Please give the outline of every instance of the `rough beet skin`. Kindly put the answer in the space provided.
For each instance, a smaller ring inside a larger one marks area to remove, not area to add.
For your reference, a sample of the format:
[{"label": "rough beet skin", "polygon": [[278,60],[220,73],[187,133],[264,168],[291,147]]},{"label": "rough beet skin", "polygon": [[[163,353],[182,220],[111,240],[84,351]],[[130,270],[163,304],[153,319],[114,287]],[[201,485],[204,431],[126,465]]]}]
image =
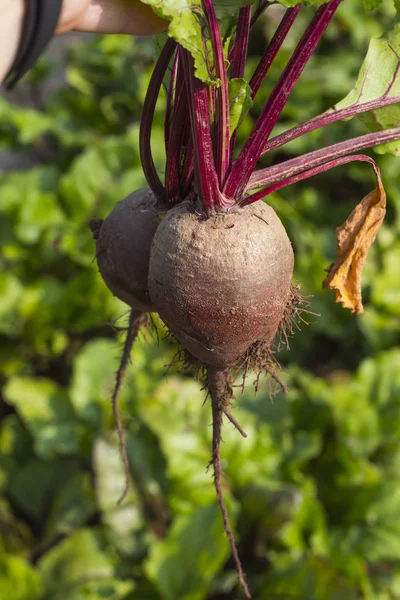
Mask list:
[{"label": "rough beet skin", "polygon": [[147,312],[153,310],[150,300],[147,283],[148,275],[150,248],[154,234],[159,224],[160,207],[152,191],[148,188],[143,188],[134,192],[118,203],[103,222],[96,221],[92,226],[92,231],[97,225],[96,240],[96,258],[101,275],[107,286],[113,294],[136,310]]},{"label": "rough beet skin", "polygon": [[216,214],[206,219],[200,217],[193,203],[186,201],[169,211],[159,226],[152,242],[148,283],[151,302],[176,338],[191,354],[205,364],[222,369],[233,366],[256,341],[271,342],[276,333],[288,302],[294,261],[292,246],[283,226],[273,209],[264,203],[257,203],[229,214]]}]

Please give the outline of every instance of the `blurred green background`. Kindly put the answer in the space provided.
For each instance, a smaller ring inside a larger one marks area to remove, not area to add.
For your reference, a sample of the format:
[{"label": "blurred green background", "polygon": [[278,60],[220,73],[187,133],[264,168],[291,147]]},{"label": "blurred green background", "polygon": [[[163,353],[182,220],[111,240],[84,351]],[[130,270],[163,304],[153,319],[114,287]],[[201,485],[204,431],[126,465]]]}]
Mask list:
[{"label": "blurred green background", "polygon": [[[27,168],[4,169],[0,176],[0,596],[3,600],[228,600],[241,599],[207,464],[210,456],[210,409],[196,380],[166,367],[176,352],[159,327],[160,343],[152,333],[142,336],[134,351],[120,405],[127,435],[132,481],[128,497],[121,506],[115,505],[124,483],[109,399],[128,316],[128,308],[109,294],[97,271],[88,219],[106,216],[116,202],[145,183],[138,157],[138,120],[153,61],[152,41],[119,36],[75,38],[67,53],[65,84],[48,85],[60,65],[49,54],[24,81],[18,93],[32,105],[23,107],[5,93],[0,99],[0,160],[6,156]],[[388,215],[363,271],[365,314],[356,318],[336,305],[333,294],[320,290],[325,269],[335,258],[335,231],[360,199],[375,186],[367,165],[349,165],[289,188],[268,198],[288,228],[296,253],[295,282],[300,282],[314,314],[291,341],[291,350],[279,356],[290,391],[270,397],[270,386],[264,379],[256,397],[249,378],[246,393],[238,394],[235,415],[249,435],[244,440],[227,423],[222,447],[226,497],[249,584],[255,599],[353,600],[390,600],[400,598],[400,175],[400,162],[392,157],[378,157],[389,202]],[[328,108],[352,88],[371,36],[380,34],[393,18],[392,0],[367,16],[358,0],[344,3],[300,81],[284,113],[279,129],[288,127]],[[315,132],[267,159],[276,161],[365,132],[364,125],[355,120]],[[255,107],[241,128],[238,142],[243,142],[312,11],[305,8],[293,35],[285,45]],[[275,27],[281,9],[274,6],[252,36],[249,74]],[[154,122],[154,157],[162,172],[163,97]]]}]

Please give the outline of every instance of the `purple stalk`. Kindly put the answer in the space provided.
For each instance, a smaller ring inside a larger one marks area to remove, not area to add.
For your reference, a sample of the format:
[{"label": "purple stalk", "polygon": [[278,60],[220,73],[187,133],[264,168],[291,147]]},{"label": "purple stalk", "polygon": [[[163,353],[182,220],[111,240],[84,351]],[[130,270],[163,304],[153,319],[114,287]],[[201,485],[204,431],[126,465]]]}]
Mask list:
[{"label": "purple stalk", "polygon": [[[240,10],[236,35],[234,46],[231,53],[231,57],[230,78],[244,78],[245,67],[248,49],[248,45],[251,19],[251,5],[248,5]],[[236,130],[232,134],[230,141],[230,167],[236,143]]]},{"label": "purple stalk", "polygon": [[366,112],[377,109],[400,102],[400,96],[394,96],[392,97],[380,98],[368,102],[352,105],[343,109],[328,111],[290,129],[268,141],[265,145],[262,154],[265,154],[319,128],[323,127],[334,122],[341,120]]},{"label": "purple stalk", "polygon": [[151,147],[151,129],[156,105],[160,89],[167,69],[176,47],[176,42],[169,38],[163,48],[152,74],[144,102],[140,127],[139,143],[141,164],[148,183],[154,194],[161,200],[165,200],[165,189],[158,175],[153,161]]},{"label": "purple stalk", "polygon": [[189,109],[187,95],[185,86],[184,75],[182,68],[182,62],[181,59],[176,77],[176,88],[175,101],[171,121],[171,130],[169,144],[167,154],[165,182],[166,196],[168,204],[174,204],[178,202],[180,198],[180,184],[182,148],[186,140],[190,127],[190,120],[188,116]]},{"label": "purple stalk", "polygon": [[271,184],[280,182],[331,160],[335,160],[345,155],[356,152],[363,149],[398,140],[400,139],[400,127],[374,132],[335,144],[303,155],[286,161],[280,164],[256,171],[250,179],[247,191]]},{"label": "purple stalk", "polygon": [[230,143],[229,98],[227,76],[222,41],[218,23],[212,0],[203,0],[205,12],[209,28],[213,51],[216,78],[220,79],[221,83],[217,90],[218,108],[217,143],[216,170],[220,186],[224,184],[230,163]]},{"label": "purple stalk", "polygon": [[339,5],[342,0],[332,0],[328,3],[320,7],[299,43],[257,122],[251,135],[234,164],[226,182],[224,190],[226,197],[238,200],[242,197],[248,182],[262,152],[263,148],[285,105],[291,92]]},{"label": "purple stalk", "polygon": [[252,98],[254,99],[274,60],[293,24],[300,10],[301,6],[300,3],[293,8],[288,8],[273,37],[266,51],[260,61],[251,79],[249,84],[252,91]]},{"label": "purple stalk", "polygon": [[193,181],[194,169],[194,155],[193,140],[191,136],[190,136],[187,144],[183,166],[181,177],[181,198],[186,198],[189,194],[191,190]]},{"label": "purple stalk", "polygon": [[190,111],[192,136],[194,148],[194,175],[198,193],[208,214],[219,208],[220,203],[219,200],[220,195],[218,179],[214,161],[210,123],[208,86],[204,83],[194,76],[194,62],[189,52],[183,49],[182,53],[186,88],[188,92],[189,107]]},{"label": "purple stalk", "polygon": [[367,162],[376,167],[375,161],[370,156],[359,154],[349,156],[341,157],[319,166],[305,171],[297,175],[288,178],[284,180],[263,188],[251,195],[242,199],[239,203],[240,206],[245,206],[251,204],[264,198],[270,194],[280,189],[289,185],[294,184],[339,166],[355,161]]},{"label": "purple stalk", "polygon": [[179,58],[179,54],[177,51],[176,54],[171,74],[170,84],[168,89],[166,107],[165,117],[164,124],[164,128],[165,148],[168,153],[168,149],[171,127],[172,113],[174,105],[174,101],[176,88],[176,82],[178,66]]},{"label": "purple stalk", "polygon": [[240,10],[238,20],[236,35],[234,45],[230,57],[230,72],[231,78],[242,78],[244,75],[247,55],[251,16],[251,5],[248,5]]}]

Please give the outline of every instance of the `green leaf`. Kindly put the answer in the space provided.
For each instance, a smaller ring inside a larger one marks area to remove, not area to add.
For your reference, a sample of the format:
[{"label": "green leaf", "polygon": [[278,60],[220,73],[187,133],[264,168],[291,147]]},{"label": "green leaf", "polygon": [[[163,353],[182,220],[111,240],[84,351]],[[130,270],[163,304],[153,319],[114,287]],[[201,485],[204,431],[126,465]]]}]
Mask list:
[{"label": "green leaf", "polygon": [[6,600],[40,600],[42,597],[42,587],[39,573],[34,569],[22,558],[10,555],[0,556],[0,598]]},{"label": "green leaf", "polygon": [[[168,34],[190,52],[193,57],[195,65],[195,75],[200,79],[210,85],[218,85],[219,83],[212,75],[212,68],[211,57],[206,55],[204,50],[205,46],[203,40],[205,20],[201,0],[142,0],[142,2],[151,6],[156,14],[170,21]],[[247,4],[251,3],[255,0],[232,0],[227,4],[222,0],[214,2],[217,17],[221,20],[231,17]]]},{"label": "green leaf", "polygon": [[0,98],[0,122],[12,124],[17,130],[20,143],[25,144],[30,144],[45,133],[51,131],[53,124],[52,118],[48,115],[41,112],[30,109],[17,107],[8,102],[4,98]]},{"label": "green leaf", "polygon": [[[400,24],[397,25],[381,38],[373,38],[370,42],[369,48],[355,86],[347,96],[331,110],[336,110],[382,98],[398,97],[400,104]],[[395,104],[359,115],[360,119],[365,123],[370,130],[377,131],[399,126],[400,122],[400,105]],[[396,155],[400,152],[400,142],[391,142],[391,143],[379,146],[376,150],[380,153],[390,153]]]},{"label": "green leaf", "polygon": [[158,436],[160,445],[167,462],[167,475],[173,482],[173,489],[169,500],[177,513],[201,505],[209,505],[215,497],[215,493],[210,475],[205,469],[210,459],[209,415],[207,410],[199,410],[204,399],[204,395],[198,383],[187,379],[183,380],[176,377],[171,377],[166,381],[162,382],[153,396],[149,398],[139,406],[140,417],[153,432]]},{"label": "green leaf", "polygon": [[363,0],[364,7],[368,10],[372,10],[376,8],[382,4],[383,0]]},{"label": "green leaf", "polygon": [[119,581],[116,577],[116,566],[112,557],[108,554],[105,542],[102,536],[92,529],[81,529],[48,552],[39,563],[39,569],[46,587],[47,596],[53,600],[88,600],[104,598],[111,600],[122,600],[134,587],[133,581]]},{"label": "green leaf", "polygon": [[251,90],[248,84],[244,79],[235,78],[230,80],[229,81],[229,93],[230,115],[230,136],[240,126],[253,104],[251,96]]},{"label": "green leaf", "polygon": [[29,459],[32,453],[32,444],[29,434],[16,414],[11,414],[2,418],[0,424],[0,494],[6,488],[10,478],[20,464]]},{"label": "green leaf", "polygon": [[87,343],[75,358],[73,368],[73,373],[70,391],[71,400],[75,410],[78,415],[97,429],[100,425],[102,412],[106,407],[105,403],[107,402],[111,411],[111,394],[117,368],[117,362],[116,358],[120,350],[118,346],[114,341],[105,339],[97,339]]},{"label": "green leaf", "polygon": [[41,522],[49,510],[51,505],[55,490],[76,473],[80,466],[79,461],[70,459],[66,459],[53,461],[43,461],[33,458],[22,467],[15,469],[10,484],[10,497],[13,503],[17,505],[19,509],[35,522]]},{"label": "green leaf", "polygon": [[80,433],[80,427],[77,421],[73,408],[66,392],[59,387],[55,382],[44,378],[14,377],[9,380],[4,390],[5,399],[17,409],[34,439],[37,454],[44,458],[52,457],[56,454],[69,454],[77,451],[79,447]]},{"label": "green leaf", "polygon": [[211,77],[204,50],[202,35],[202,28],[203,12],[201,0],[141,0],[146,4],[151,6],[156,14],[170,21],[168,33],[173,38],[189,51],[193,57],[195,65],[195,73],[198,78],[211,84],[216,84]]},{"label": "green leaf", "polygon": [[314,556],[305,555],[295,560],[291,556],[282,554],[278,559],[268,570],[268,574],[264,577],[261,597],[271,600],[289,599],[308,600],[355,600],[360,596],[356,592],[326,559]]},{"label": "green leaf", "polygon": [[143,529],[144,521],[140,503],[135,490],[131,484],[127,496],[120,506],[118,502],[125,485],[125,475],[122,460],[117,446],[109,444],[105,440],[99,439],[95,442],[94,453],[94,467],[96,478],[96,497],[101,512],[106,534],[115,547],[125,555],[133,555],[143,550],[138,533]]},{"label": "green leaf", "polygon": [[298,4],[301,4],[305,6],[320,6],[323,4],[328,3],[326,2],[330,0],[278,0],[278,3],[286,7],[293,7]]},{"label": "green leaf", "polygon": [[92,485],[89,475],[80,471],[74,475],[61,486],[54,499],[46,531],[46,539],[48,540],[60,535],[68,535],[80,527],[84,525],[89,518],[93,517],[96,512],[96,507]]},{"label": "green leaf", "polygon": [[213,578],[230,554],[228,541],[224,533],[222,519],[218,505],[214,504],[197,509],[190,514],[177,518],[169,532],[166,539],[155,541],[151,547],[150,554],[145,566],[148,577],[157,586],[164,600],[203,600],[206,596]]},{"label": "green leaf", "polygon": [[0,332],[4,334],[13,334],[19,329],[18,322],[18,307],[21,301],[22,290],[23,288],[20,282],[15,275],[2,271],[0,274],[0,295],[1,299],[0,308]]},{"label": "green leaf", "polygon": [[25,522],[16,517],[14,509],[10,503],[0,497],[0,557],[7,553],[14,554],[25,555],[27,550],[30,550],[34,541],[31,530]]}]

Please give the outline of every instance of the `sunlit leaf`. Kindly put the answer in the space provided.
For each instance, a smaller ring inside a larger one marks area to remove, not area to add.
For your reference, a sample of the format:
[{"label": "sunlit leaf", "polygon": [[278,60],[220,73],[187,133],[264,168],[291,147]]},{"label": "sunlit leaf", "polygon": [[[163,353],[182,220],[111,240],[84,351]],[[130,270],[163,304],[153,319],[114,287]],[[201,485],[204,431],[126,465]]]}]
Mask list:
[{"label": "sunlit leaf", "polygon": [[[361,104],[375,100],[391,98],[397,98],[399,102],[382,108],[378,108],[362,114],[358,116],[373,132],[399,126],[400,122],[400,78],[399,74],[400,56],[400,24],[397,25],[381,38],[373,38],[370,42],[369,49],[354,87],[346,97],[335,106],[333,110],[342,109],[351,106]],[[379,153],[389,152],[397,155],[400,149],[399,142],[393,142],[378,147]],[[378,4],[373,0],[371,0],[369,8],[373,8]]]},{"label": "sunlit leaf", "polygon": [[67,394],[54,382],[48,379],[36,379],[25,377],[16,377],[9,380],[4,392],[7,401],[18,409],[28,428],[34,437],[36,450],[39,455],[46,458],[58,453],[63,454],[68,454],[77,450],[79,446],[79,425],[75,416],[73,408]]},{"label": "sunlit leaf", "polygon": [[0,590],[1,598],[13,600],[41,600],[43,588],[40,579],[39,573],[33,568],[22,558],[10,555],[6,556],[1,555],[0,558]]},{"label": "sunlit leaf", "polygon": [[203,600],[213,578],[229,555],[228,541],[223,531],[222,519],[217,503],[197,509],[193,513],[178,518],[174,523],[165,540],[158,541],[153,544],[149,558],[146,564],[146,570],[149,577],[157,586],[164,600]]}]

